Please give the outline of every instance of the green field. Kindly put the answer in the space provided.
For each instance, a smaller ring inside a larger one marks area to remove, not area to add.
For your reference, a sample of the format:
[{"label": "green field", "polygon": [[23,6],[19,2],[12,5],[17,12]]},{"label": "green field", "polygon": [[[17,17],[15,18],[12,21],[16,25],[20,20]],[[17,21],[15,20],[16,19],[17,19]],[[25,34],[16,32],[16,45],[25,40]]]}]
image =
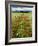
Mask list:
[{"label": "green field", "polygon": [[28,37],[32,37],[32,12],[25,13],[19,12],[11,12],[11,22],[12,26],[11,24],[12,30],[12,38],[21,38]]}]

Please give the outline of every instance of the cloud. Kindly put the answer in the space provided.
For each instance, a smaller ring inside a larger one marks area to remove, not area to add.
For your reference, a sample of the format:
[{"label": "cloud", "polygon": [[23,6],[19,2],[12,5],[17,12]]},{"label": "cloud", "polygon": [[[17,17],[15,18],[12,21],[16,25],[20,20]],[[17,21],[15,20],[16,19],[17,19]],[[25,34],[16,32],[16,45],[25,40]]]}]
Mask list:
[{"label": "cloud", "polygon": [[32,11],[32,8],[26,7],[11,7],[11,11]]}]

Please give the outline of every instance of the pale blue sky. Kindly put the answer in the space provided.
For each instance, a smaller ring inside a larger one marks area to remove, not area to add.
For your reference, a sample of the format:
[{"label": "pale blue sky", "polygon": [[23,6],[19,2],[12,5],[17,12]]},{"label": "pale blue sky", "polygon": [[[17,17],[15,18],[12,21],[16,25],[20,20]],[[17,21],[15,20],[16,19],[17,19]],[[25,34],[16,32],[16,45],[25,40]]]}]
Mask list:
[{"label": "pale blue sky", "polygon": [[32,8],[28,7],[11,7],[11,11],[32,11]]}]

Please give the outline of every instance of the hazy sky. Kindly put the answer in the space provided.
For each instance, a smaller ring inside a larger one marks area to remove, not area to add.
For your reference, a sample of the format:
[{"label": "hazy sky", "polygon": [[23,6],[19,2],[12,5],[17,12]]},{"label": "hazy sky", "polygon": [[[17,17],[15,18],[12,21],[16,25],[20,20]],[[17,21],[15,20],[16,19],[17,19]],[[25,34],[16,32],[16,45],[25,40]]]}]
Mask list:
[{"label": "hazy sky", "polygon": [[32,11],[32,8],[28,7],[11,7],[11,11]]}]

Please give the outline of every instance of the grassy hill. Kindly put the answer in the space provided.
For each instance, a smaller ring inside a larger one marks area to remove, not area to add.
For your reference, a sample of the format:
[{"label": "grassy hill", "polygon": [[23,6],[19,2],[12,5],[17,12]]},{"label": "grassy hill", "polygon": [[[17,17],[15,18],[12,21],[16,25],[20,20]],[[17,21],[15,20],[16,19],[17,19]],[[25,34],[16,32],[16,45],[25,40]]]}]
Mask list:
[{"label": "grassy hill", "polygon": [[12,27],[11,25],[12,29],[12,37],[15,38],[21,38],[28,37],[32,37],[32,12],[25,13],[19,12],[11,12],[11,19]]}]

